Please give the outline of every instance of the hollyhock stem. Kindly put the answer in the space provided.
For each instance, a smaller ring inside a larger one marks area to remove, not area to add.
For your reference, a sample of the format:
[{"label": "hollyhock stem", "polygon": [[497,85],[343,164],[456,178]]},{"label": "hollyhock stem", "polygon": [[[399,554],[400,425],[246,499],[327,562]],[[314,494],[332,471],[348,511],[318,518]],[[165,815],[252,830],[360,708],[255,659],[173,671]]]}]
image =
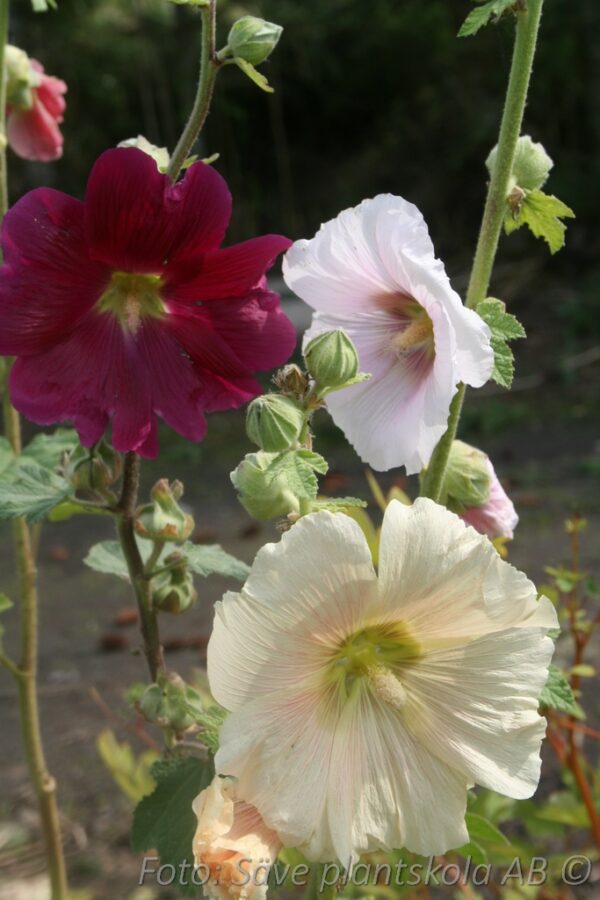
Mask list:
[{"label": "hollyhock stem", "polygon": [[210,0],[209,6],[200,8],[200,13],[202,17],[202,40],[200,73],[197,91],[192,111],[171,158],[167,172],[172,181],[176,180],[186,159],[206,120],[210,106],[216,77],[220,64],[216,55],[216,10],[217,0]]},{"label": "hollyhock stem", "polygon": [[140,459],[136,453],[130,452],[126,455],[121,495],[117,509],[118,516],[117,531],[135,594],[138,607],[145,654],[152,681],[156,681],[158,673],[165,668],[160,638],[157,613],[152,602],[150,578],[146,575],[144,563],[140,553],[135,535],[134,524],[139,487]]},{"label": "hollyhock stem", "polygon": [[[14,678],[17,686],[21,727],[29,773],[36,794],[44,836],[50,881],[52,900],[66,900],[68,892],[67,879],[56,794],[56,781],[48,772],[41,735],[37,688],[38,654],[38,601],[35,556],[31,530],[24,519],[14,521],[14,534],[17,568],[19,579],[21,619],[21,657],[18,664],[3,656],[0,660]],[[6,153],[6,76],[4,60],[8,34],[9,0],[0,0],[0,219],[4,218],[8,208]],[[20,417],[10,402],[6,383],[3,398],[4,431],[14,453],[20,454],[22,447]],[[7,360],[6,381],[11,364]]]},{"label": "hollyhock stem", "polygon": [[[492,273],[505,213],[509,185],[518,139],[520,134],[534,58],[541,16],[543,0],[527,0],[526,8],[519,8],[516,13],[516,34],[511,68],[499,135],[496,162],[490,181],[466,297],[466,305],[474,309],[480,301],[486,298]],[[422,482],[421,495],[440,501],[450,449],[458,428],[466,387],[460,384],[451,406],[447,430],[435,449]]]}]

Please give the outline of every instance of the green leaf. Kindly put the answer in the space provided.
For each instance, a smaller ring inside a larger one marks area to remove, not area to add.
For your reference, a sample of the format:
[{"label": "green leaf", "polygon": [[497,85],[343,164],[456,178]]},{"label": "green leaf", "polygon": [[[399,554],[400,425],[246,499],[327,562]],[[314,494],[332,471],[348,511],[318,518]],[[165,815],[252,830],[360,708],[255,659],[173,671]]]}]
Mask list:
[{"label": "green leaf", "polygon": [[289,450],[278,454],[267,469],[268,476],[273,479],[280,477],[284,480],[289,490],[298,498],[314,500],[317,495],[318,488],[316,472],[323,474],[327,472],[328,465],[325,459],[318,454],[308,450]]},{"label": "green leaf", "polygon": [[515,214],[511,212],[507,213],[504,223],[506,233],[509,234],[526,224],[535,237],[544,239],[547,243],[552,254],[564,247],[566,226],[561,220],[565,218],[574,218],[575,214],[569,207],[557,198],[540,190],[528,191]]},{"label": "green leaf", "polygon": [[501,300],[494,298],[487,298],[478,304],[476,310],[491,330],[491,337],[490,341],[494,354],[494,366],[491,377],[495,382],[506,388],[510,388],[514,374],[514,359],[512,351],[508,345],[508,341],[525,337],[526,335],[522,325],[514,315],[506,312],[505,304]]},{"label": "green leaf", "polygon": [[130,744],[119,742],[111,730],[107,729],[100,733],[96,741],[98,751],[104,763],[123,792],[137,804],[155,788],[155,782],[150,773],[150,766],[157,761],[157,752],[153,750],[148,750],[138,756],[135,755]]},{"label": "green leaf", "polygon": [[179,552],[185,555],[190,570],[194,573],[203,577],[215,574],[235,578],[240,581],[245,581],[250,571],[250,567],[222,549],[219,545],[195,545],[190,542],[186,542],[177,548]]},{"label": "green leaf", "polygon": [[510,846],[510,841],[494,824],[484,817],[476,813],[468,812],[465,817],[465,821],[469,833],[469,837],[480,842],[489,842],[494,844],[498,843]]},{"label": "green leaf", "polygon": [[458,37],[464,37],[476,34],[481,28],[487,24],[492,17],[496,21],[508,10],[516,5],[516,0],[488,0],[488,2],[482,2],[482,0],[474,0],[481,5],[470,12],[458,33]]},{"label": "green leaf", "polygon": [[[235,578],[241,581],[245,580],[250,570],[247,565],[226,552],[219,545],[195,545],[188,541],[182,544],[166,543],[161,554],[161,558],[175,551],[185,556],[190,570],[196,574],[205,577],[213,573]],[[103,541],[91,547],[83,562],[95,571],[116,576],[128,580],[128,568],[118,541]],[[152,551],[152,544],[147,541],[137,541],[142,558],[146,562]]]},{"label": "green leaf", "polygon": [[50,9],[57,10],[57,5],[56,0],[32,0],[32,5],[34,12],[45,12]]},{"label": "green leaf", "polygon": [[133,851],[140,852],[156,849],[162,865],[173,865],[176,870],[185,862],[193,865],[192,844],[197,822],[191,805],[197,794],[211,783],[214,773],[212,764],[193,757],[178,757],[160,761],[152,765],[151,774],[157,784],[152,794],[144,798],[135,810],[131,836]]},{"label": "green leaf", "polygon": [[72,451],[79,445],[78,434],[72,429],[66,429],[60,428],[50,434],[40,433],[23,449],[22,458],[34,462],[47,469],[55,470],[59,464],[63,455]]},{"label": "green leaf", "polygon": [[236,57],[233,61],[244,73],[248,78],[252,81],[262,90],[269,93],[273,93],[274,89],[270,85],[266,77],[261,73],[250,63],[240,57]]},{"label": "green leaf", "polygon": [[44,518],[57,505],[73,494],[73,488],[65,479],[34,463],[20,464],[13,481],[0,483],[0,519],[13,519],[23,516],[30,522],[35,522]]},{"label": "green leaf", "polygon": [[551,665],[549,669],[548,677],[539,699],[540,706],[552,709],[569,714],[575,714],[577,710],[575,699],[571,688],[565,674],[557,666]]},{"label": "green leaf", "polygon": [[459,848],[457,848],[455,852],[466,858],[470,858],[474,866],[485,865],[488,863],[488,857],[484,848],[475,841],[471,840],[466,844]]},{"label": "green leaf", "polygon": [[197,735],[198,740],[202,743],[214,754],[219,748],[219,731],[228,714],[225,709],[217,705],[213,705],[204,712],[196,716],[196,723],[204,727],[204,730]]}]

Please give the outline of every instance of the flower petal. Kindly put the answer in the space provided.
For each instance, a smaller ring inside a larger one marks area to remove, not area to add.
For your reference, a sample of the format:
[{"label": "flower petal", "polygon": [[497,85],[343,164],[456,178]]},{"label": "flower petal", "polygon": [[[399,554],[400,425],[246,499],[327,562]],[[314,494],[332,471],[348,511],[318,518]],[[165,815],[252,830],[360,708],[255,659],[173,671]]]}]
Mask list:
[{"label": "flower petal", "polygon": [[430,500],[421,497],[410,507],[393,500],[387,508],[383,524],[380,548],[379,584],[383,602],[387,604],[388,614],[405,620],[417,637],[441,647],[452,646],[509,628],[533,627],[550,629],[558,626],[555,610],[546,597],[538,601],[536,589],[526,576],[501,559],[488,539],[468,526],[457,516]]},{"label": "flower petal", "polygon": [[545,635],[545,629],[519,623],[520,627],[485,636],[465,645],[431,652],[405,673],[403,682],[408,698],[406,715],[408,726],[414,735],[434,754],[476,783],[517,799],[529,798],[536,789],[540,775],[540,746],[546,731],[546,720],[538,712],[539,697],[545,683],[554,647],[553,641]]},{"label": "flower petal", "polygon": [[11,109],[7,119],[7,139],[11,148],[21,158],[33,161],[48,162],[61,158],[63,149],[63,136],[57,123],[56,117],[48,110],[42,99],[44,95],[33,89],[33,106],[28,109]]},{"label": "flower petal", "polygon": [[10,355],[26,355],[39,352],[63,337],[83,318],[97,301],[109,280],[110,273],[104,266],[90,260],[86,252],[83,229],[83,204],[65,194],[48,188],[40,188],[26,194],[6,214],[2,229],[2,245],[5,263],[1,271],[0,284],[0,353]]},{"label": "flower petal", "polygon": [[181,182],[173,185],[168,177],[160,173],[153,158],[136,148],[117,148],[104,152],[96,162],[89,177],[85,201],[86,231],[91,255],[116,269],[137,272],[160,273],[167,260],[181,259],[215,249],[223,239],[231,213],[231,197],[223,178],[211,167],[199,161],[189,168]]},{"label": "flower petal", "polygon": [[369,549],[360,526],[347,516],[323,511],[303,518],[275,544],[267,544],[258,553],[241,594],[228,593],[216,606],[213,632],[209,642],[207,666],[212,691],[217,701],[230,710],[236,710],[255,697],[267,695],[277,687],[288,687],[312,678],[330,647],[352,633],[363,616],[376,611],[376,579]]},{"label": "flower petal", "polygon": [[245,298],[255,289],[267,271],[273,264],[279,254],[286,250],[290,243],[288,239],[280,235],[270,234],[245,241],[227,248],[207,252],[197,259],[180,262],[177,258],[166,270],[167,281],[164,291],[170,302],[187,304],[205,300]]}]

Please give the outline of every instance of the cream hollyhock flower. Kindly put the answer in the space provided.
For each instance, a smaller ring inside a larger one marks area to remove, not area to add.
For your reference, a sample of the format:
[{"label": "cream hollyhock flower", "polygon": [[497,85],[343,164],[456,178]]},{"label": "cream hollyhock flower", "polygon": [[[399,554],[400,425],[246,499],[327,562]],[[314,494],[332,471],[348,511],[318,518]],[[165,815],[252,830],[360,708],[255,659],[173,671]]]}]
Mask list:
[{"label": "cream hollyhock flower", "polygon": [[408,474],[417,473],[429,460],[434,447],[445,431],[451,400],[460,381],[476,387],[483,385],[492,373],[493,361],[489,328],[475,312],[464,307],[436,256],[424,219],[417,207],[401,198],[386,194],[365,201],[323,225],[312,241],[298,240],[284,256],[283,271],[286,284],[317,312],[305,340],[332,329],[344,329],[357,347],[361,370],[371,374],[370,380],[328,395],[326,406],[362,459],[380,472],[403,464]]},{"label": "cream hollyhock flower", "polygon": [[411,508],[393,500],[387,509],[382,529],[379,576],[375,573],[367,543],[359,526],[347,516],[323,511],[303,518],[278,542],[260,549],[242,593],[228,593],[216,607],[214,630],[208,648],[208,673],[213,696],[232,713],[222,726],[216,772],[237,777],[240,795],[253,805],[286,846],[298,846],[311,860],[339,859],[344,865],[365,851],[405,847],[420,854],[439,854],[468,841],[464,820],[467,788],[475,782],[515,798],[530,797],[538,784],[545,720],[538,715],[538,697],[544,685],[554,645],[545,632],[558,624],[549,599],[538,599],[532,582],[500,558],[489,541],[443,507],[421,498]]},{"label": "cream hollyhock flower", "polygon": [[274,862],[281,847],[281,842],[273,831],[266,826],[256,808],[238,799],[237,787],[234,779],[216,777],[208,788],[202,791],[194,801],[193,808],[199,821],[193,843],[194,857],[199,876],[204,876],[204,895],[214,900],[264,900],[267,892],[266,882],[269,869]]}]

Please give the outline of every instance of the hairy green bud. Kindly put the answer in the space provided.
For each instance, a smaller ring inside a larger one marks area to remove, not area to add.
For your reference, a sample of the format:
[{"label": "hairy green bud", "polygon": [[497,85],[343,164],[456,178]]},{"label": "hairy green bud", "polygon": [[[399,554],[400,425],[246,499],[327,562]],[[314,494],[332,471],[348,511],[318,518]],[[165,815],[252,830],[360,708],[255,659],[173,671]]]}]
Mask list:
[{"label": "hairy green bud", "polygon": [[242,59],[254,66],[259,65],[267,59],[275,48],[281,36],[283,28],[278,25],[253,16],[244,16],[235,22],[228,35],[228,47],[234,58]]},{"label": "hairy green bud", "polygon": [[291,398],[276,394],[267,394],[254,399],[247,409],[246,430],[249,438],[263,450],[275,452],[287,449],[298,441],[305,424],[305,413]]},{"label": "hairy green bud", "polygon": [[272,476],[267,470],[278,454],[262,452],[248,454],[245,458],[231,474],[230,478],[239,495],[239,500],[248,513],[259,521],[264,521],[292,513],[298,513],[300,508],[299,500],[290,489],[284,475]]},{"label": "hairy green bud", "polygon": [[164,559],[160,564],[169,567],[167,571],[162,572],[152,580],[152,600],[155,607],[165,612],[176,614],[184,612],[196,602],[198,596],[193,584],[193,577],[188,568],[185,557],[175,551]]},{"label": "hairy green bud", "polygon": [[315,381],[318,390],[339,388],[351,383],[357,378],[359,364],[357,352],[349,336],[342,330],[335,330],[318,335],[307,344],[304,350],[304,357],[308,371]]},{"label": "hairy green bud", "polygon": [[176,481],[171,484],[165,479],[161,479],[156,483],[151,492],[152,503],[143,506],[136,516],[135,525],[136,532],[140,537],[152,540],[182,542],[188,538],[194,529],[194,521],[191,515],[184,512],[178,504],[183,492],[183,486],[180,482]]},{"label": "hairy green bud", "polygon": [[[540,189],[546,181],[553,166],[553,162],[541,143],[533,142],[530,136],[524,135],[519,138],[516,150],[509,187],[509,194],[516,186],[523,191],[531,191]],[[490,153],[486,161],[486,165],[490,174],[493,175],[497,154],[497,145]]]},{"label": "hairy green bud", "polygon": [[460,514],[467,508],[483,506],[489,500],[491,480],[488,458],[485,453],[459,440],[455,440],[452,444],[449,456],[444,482],[444,490],[447,506],[453,511]]}]

